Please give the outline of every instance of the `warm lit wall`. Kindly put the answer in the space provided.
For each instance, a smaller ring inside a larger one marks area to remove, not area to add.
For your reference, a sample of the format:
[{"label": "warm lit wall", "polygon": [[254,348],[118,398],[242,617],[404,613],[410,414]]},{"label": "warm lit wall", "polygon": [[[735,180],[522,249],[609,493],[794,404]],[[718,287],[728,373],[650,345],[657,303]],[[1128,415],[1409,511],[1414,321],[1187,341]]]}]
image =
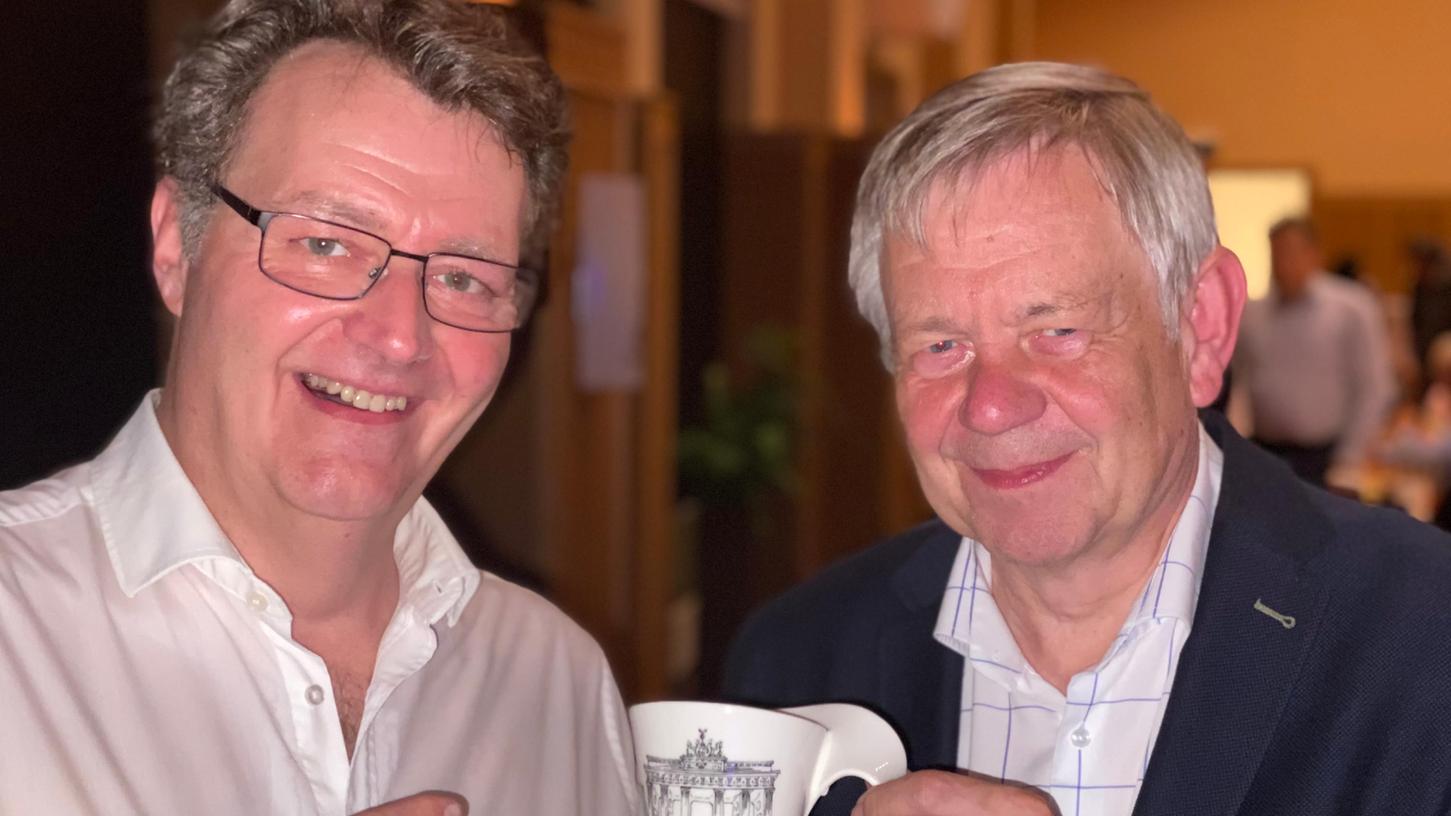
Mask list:
[{"label": "warm lit wall", "polygon": [[1451,193],[1451,15],[1451,2],[1436,0],[1037,0],[1035,10],[1035,57],[1092,62],[1135,78],[1197,138],[1212,138],[1217,144],[1217,164],[1304,166],[1313,172],[1318,194],[1422,196]]}]

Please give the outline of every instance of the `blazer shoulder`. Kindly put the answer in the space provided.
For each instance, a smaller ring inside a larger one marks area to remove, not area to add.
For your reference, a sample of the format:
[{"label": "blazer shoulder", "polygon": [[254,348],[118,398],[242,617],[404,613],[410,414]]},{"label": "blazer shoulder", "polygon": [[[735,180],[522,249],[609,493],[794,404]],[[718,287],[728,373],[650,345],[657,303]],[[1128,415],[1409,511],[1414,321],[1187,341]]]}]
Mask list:
[{"label": "blazer shoulder", "polygon": [[[727,659],[725,682],[726,695],[739,699],[765,699],[779,696],[765,693],[764,686],[784,682],[810,687],[814,682],[841,670],[841,660],[860,660],[862,644],[875,644],[883,627],[912,615],[930,615],[940,601],[960,536],[935,519],[833,564],[806,582],[770,602],[750,616],[735,637]],[[930,624],[924,636],[930,638]]]},{"label": "blazer shoulder", "polygon": [[1445,604],[1446,587],[1451,586],[1451,534],[1421,522],[1397,510],[1367,507],[1356,502],[1316,491],[1318,495],[1316,501],[1333,529],[1332,545],[1327,552],[1326,574],[1334,590],[1354,598],[1385,615],[1398,616],[1431,613],[1442,620],[1451,615]]},{"label": "blazer shoulder", "polygon": [[925,557],[934,561],[933,554],[946,553],[941,570],[929,570],[930,579],[940,584],[932,589],[932,602],[937,602],[947,579],[947,571],[961,537],[939,520],[934,519],[838,561],[760,609],[752,618],[769,626],[814,624],[835,627],[851,616],[865,614],[876,616],[893,606],[913,600],[902,596],[898,581],[912,576],[902,575],[916,561]]}]

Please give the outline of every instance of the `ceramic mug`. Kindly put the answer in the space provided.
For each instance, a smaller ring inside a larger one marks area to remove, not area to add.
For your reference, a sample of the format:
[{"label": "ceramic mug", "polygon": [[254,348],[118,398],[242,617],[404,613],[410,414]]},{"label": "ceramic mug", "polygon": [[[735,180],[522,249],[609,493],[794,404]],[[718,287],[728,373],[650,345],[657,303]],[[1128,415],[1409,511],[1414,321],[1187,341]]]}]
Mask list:
[{"label": "ceramic mug", "polygon": [[905,751],[893,728],[873,712],[854,705],[828,704],[773,710],[710,702],[655,702],[631,706],[629,713],[635,748],[637,774],[644,816],[804,816],[834,781],[851,775],[876,785],[906,773]]}]

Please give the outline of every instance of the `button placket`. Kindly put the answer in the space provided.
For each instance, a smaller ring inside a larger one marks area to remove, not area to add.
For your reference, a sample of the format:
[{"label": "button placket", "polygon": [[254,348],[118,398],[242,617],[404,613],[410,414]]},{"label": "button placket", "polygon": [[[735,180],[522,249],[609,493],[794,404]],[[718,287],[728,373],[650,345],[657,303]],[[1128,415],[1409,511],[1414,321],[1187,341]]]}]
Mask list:
[{"label": "button placket", "polygon": [[1078,749],[1085,749],[1092,741],[1092,736],[1085,723],[1081,722],[1070,734],[1069,741],[1072,746]]},{"label": "button placket", "polygon": [[[1089,747],[1093,740],[1093,733],[1088,724],[1088,720],[1095,706],[1091,703],[1081,706],[1067,705],[1064,710],[1068,720],[1062,725],[1068,730],[1067,741],[1072,747],[1081,751]],[[1097,674],[1089,672],[1075,676],[1070,682],[1067,699],[1093,700],[1097,695]]]},{"label": "button placket", "polygon": [[277,660],[283,695],[292,727],[294,756],[310,782],[321,813],[343,812],[347,796],[349,761],[335,712],[331,706],[324,705],[330,698],[331,683],[325,662],[291,638],[292,617],[279,597],[254,584],[244,590],[242,597],[260,624]]}]

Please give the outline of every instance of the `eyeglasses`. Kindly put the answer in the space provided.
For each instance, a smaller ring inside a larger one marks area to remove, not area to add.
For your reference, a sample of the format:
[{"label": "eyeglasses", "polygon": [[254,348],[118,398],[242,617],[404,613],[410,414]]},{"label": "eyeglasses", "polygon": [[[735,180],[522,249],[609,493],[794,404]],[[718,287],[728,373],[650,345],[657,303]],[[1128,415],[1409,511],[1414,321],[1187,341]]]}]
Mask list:
[{"label": "eyeglasses", "polygon": [[260,230],[259,268],[268,278],[294,291],[330,300],[355,300],[363,298],[382,276],[394,255],[422,263],[421,287],[425,311],[437,322],[467,331],[501,333],[520,329],[526,322],[538,296],[539,274],[531,269],[482,258],[450,253],[416,254],[395,249],[387,240],[363,230],[304,215],[258,210],[219,184],[212,184],[211,191],[230,208]]}]

